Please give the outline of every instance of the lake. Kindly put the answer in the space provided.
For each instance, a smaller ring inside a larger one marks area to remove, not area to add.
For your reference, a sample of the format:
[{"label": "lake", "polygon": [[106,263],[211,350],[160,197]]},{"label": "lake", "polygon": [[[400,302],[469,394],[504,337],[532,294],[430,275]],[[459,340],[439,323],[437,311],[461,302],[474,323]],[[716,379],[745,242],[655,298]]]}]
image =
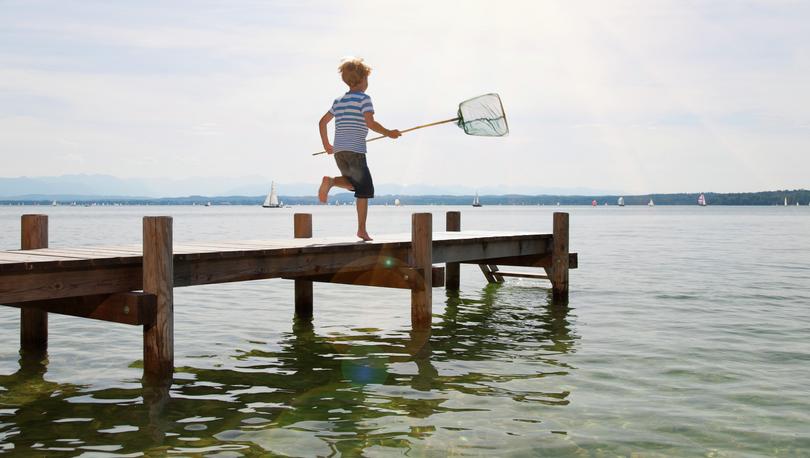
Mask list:
[{"label": "lake", "polygon": [[[141,385],[142,331],[136,327],[51,315],[48,360],[40,363],[19,360],[19,310],[0,306],[0,453],[43,456],[131,456],[172,454],[218,456],[618,456],[810,456],[810,207],[528,207],[371,206],[369,224],[370,235],[409,232],[412,212],[432,212],[436,229],[443,229],[446,210],[462,210],[462,229],[551,232],[553,211],[570,212],[571,251],[579,252],[579,269],[571,271],[569,306],[552,305],[547,280],[513,279],[489,286],[477,266],[463,266],[458,294],[435,287],[431,336],[410,331],[410,291],[315,283],[313,323],[293,320],[293,283],[281,279],[175,289],[175,376],[168,394]],[[20,214],[48,213],[51,247],[140,243],[143,215],[173,215],[175,242],[292,237],[292,213],[312,212],[314,237],[354,234],[355,208],[331,206],[266,209],[255,207],[150,207],[0,207],[0,249],[18,249]]]}]

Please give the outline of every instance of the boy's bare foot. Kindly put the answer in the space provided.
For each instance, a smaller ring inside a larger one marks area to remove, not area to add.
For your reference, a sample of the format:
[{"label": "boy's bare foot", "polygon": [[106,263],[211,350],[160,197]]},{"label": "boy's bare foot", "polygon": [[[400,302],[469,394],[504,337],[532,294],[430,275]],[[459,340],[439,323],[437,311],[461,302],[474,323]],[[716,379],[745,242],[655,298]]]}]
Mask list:
[{"label": "boy's bare foot", "polygon": [[358,237],[364,241],[371,241],[373,240],[366,231],[358,231],[357,234]]},{"label": "boy's bare foot", "polygon": [[322,182],[319,188],[318,194],[318,198],[321,203],[326,203],[327,201],[329,191],[333,185],[332,181],[333,181],[331,177],[325,176],[322,178]]}]

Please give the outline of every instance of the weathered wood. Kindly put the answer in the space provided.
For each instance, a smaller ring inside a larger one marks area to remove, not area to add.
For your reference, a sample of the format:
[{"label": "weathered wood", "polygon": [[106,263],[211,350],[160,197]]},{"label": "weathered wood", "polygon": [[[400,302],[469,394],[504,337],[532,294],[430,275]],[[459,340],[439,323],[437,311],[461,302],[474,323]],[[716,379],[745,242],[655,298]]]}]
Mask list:
[{"label": "weathered wood", "polygon": [[[460,264],[457,262],[447,262],[445,265],[446,289],[451,290],[458,290],[460,286]],[[446,214],[446,231],[451,232],[457,232],[461,231],[461,212],[457,211],[448,211]]]},{"label": "weathered wood", "polygon": [[[23,353],[43,353],[47,350],[48,340],[48,319],[47,312],[36,308],[22,307],[21,312],[20,343]],[[21,250],[30,250],[48,247],[48,215],[34,215],[30,214],[21,216]]]},{"label": "weathered wood", "polygon": [[156,296],[156,310],[154,323],[144,326],[144,370],[146,378],[163,379],[170,377],[174,368],[173,301],[173,282],[174,278],[172,244],[172,217],[143,217],[143,292]]},{"label": "weathered wood", "polygon": [[[313,315],[313,282],[310,280],[298,279],[294,281],[295,299],[295,315],[301,319],[311,319]],[[307,213],[296,213],[294,216],[294,236],[296,239],[303,238],[307,239],[312,238],[312,215]]]},{"label": "weathered wood", "polygon": [[553,239],[552,254],[551,277],[553,297],[554,301],[567,301],[568,297],[569,265],[569,216],[567,213],[555,212],[553,216]]},{"label": "weathered wood", "polygon": [[511,272],[499,271],[498,274],[502,277],[514,277],[519,278],[540,279],[549,279],[548,275],[539,274],[524,272]]},{"label": "weathered wood", "polygon": [[494,278],[497,283],[502,283],[504,280],[502,276],[500,275],[498,266],[492,263],[488,264],[490,271]]},{"label": "weathered wood", "polygon": [[495,278],[491,273],[489,265],[485,264],[478,264],[479,267],[481,271],[485,277],[488,283],[497,283],[496,279]]},{"label": "weathered wood", "polygon": [[[148,325],[154,323],[156,307],[156,295],[139,292],[122,293],[97,295],[47,300],[24,303],[25,308],[36,309],[46,312],[132,325]],[[19,308],[22,304],[9,304]]]},{"label": "weathered wood", "polygon": [[[509,266],[532,267],[543,268],[550,267],[552,262],[551,254],[546,254],[542,255],[520,256],[486,259],[480,259],[461,262],[465,264],[476,264],[491,263],[500,266]],[[578,253],[569,253],[569,269],[576,269],[578,266]]]},{"label": "weathered wood", "polygon": [[[346,284],[358,286],[369,286],[408,289],[418,286],[418,274],[417,269],[401,266],[391,268],[377,267],[373,269],[356,271],[350,270],[345,270],[335,273],[298,277],[288,277],[297,280],[304,279],[315,282]],[[443,267],[431,267],[431,281],[432,287],[442,287],[445,282],[445,273]]]},{"label": "weathered wood", "polygon": [[[382,261],[407,266],[409,242],[385,243],[354,243],[259,250],[174,254],[174,286],[188,286],[337,272],[348,267],[352,270],[369,270]],[[142,257],[137,256],[111,259],[40,262],[32,264],[9,264],[6,271],[0,264],[0,303],[12,303],[57,298],[132,291],[142,289]],[[448,240],[434,240],[433,245],[434,261],[438,252],[454,251],[454,260],[466,263],[540,267],[549,266],[552,260],[545,244],[552,236],[541,234],[516,236],[511,242],[506,235],[501,234],[489,237],[479,236]],[[481,258],[486,253],[506,253],[506,257]],[[570,268],[576,268],[576,253],[570,256]]]},{"label": "weathered wood", "polygon": [[416,271],[415,283],[411,290],[411,313],[412,329],[417,330],[426,330],[431,328],[432,312],[432,264],[433,260],[432,253],[432,213],[414,213],[412,218],[411,253],[409,263]]}]

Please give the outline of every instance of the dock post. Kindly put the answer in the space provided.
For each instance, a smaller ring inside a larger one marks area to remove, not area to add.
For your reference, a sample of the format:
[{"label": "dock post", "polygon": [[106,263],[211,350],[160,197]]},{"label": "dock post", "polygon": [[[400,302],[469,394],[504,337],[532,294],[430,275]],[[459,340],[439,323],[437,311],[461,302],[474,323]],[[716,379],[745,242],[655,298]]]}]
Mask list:
[{"label": "dock post", "polygon": [[[21,311],[21,322],[20,343],[22,352],[34,355],[41,354],[47,351],[48,339],[48,316],[47,312],[31,307],[22,306]],[[21,217],[21,249],[26,250],[44,248],[48,248],[48,216],[39,214],[28,214]]]},{"label": "dock post", "polygon": [[174,369],[173,300],[173,234],[171,217],[143,217],[143,292],[156,295],[157,299],[156,317],[153,323],[144,326],[144,377],[158,380],[170,378]]},{"label": "dock post", "polygon": [[[445,266],[445,286],[446,290],[459,290],[460,286],[460,264],[457,262],[448,262]],[[459,232],[461,229],[461,211],[448,211],[446,214],[446,231],[451,232]]]},{"label": "dock post", "polygon": [[556,212],[553,215],[552,262],[550,276],[552,287],[553,300],[564,302],[568,300],[569,267],[569,217],[568,213]]},{"label": "dock post", "polygon": [[[295,313],[298,318],[308,320],[312,319],[313,313],[313,282],[309,280],[294,280],[295,286]],[[312,214],[304,213],[294,213],[294,238],[312,238]]]},{"label": "dock post", "polygon": [[411,291],[411,318],[413,330],[429,330],[431,326],[432,312],[432,213],[414,213],[412,217],[412,232],[410,264],[418,273]]}]

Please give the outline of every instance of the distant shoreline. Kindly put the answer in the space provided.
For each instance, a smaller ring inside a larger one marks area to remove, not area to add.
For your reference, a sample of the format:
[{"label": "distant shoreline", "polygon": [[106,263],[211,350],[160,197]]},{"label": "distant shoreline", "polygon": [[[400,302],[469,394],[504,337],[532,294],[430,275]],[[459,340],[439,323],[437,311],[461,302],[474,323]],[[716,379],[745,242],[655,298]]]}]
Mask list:
[{"label": "distant shoreline", "polygon": [[[0,198],[0,205],[8,206],[25,205],[52,206],[55,201],[58,206],[127,205],[228,205],[259,206],[263,201],[265,196],[197,196],[150,198],[146,197],[61,195],[28,195],[24,196]],[[598,206],[616,206],[619,197],[623,197],[626,206],[645,206],[652,199],[656,206],[680,205],[684,206],[697,205],[697,200],[700,193],[676,193],[674,194],[611,195],[480,195],[480,203],[485,206],[509,205],[524,206],[551,206],[592,205],[595,200]],[[709,206],[777,206],[784,205],[786,200],[788,206],[810,206],[810,190],[801,189],[754,192],[750,193],[704,193]],[[373,205],[394,205],[397,199],[404,205],[472,205],[473,195],[403,195],[391,194],[378,196],[369,202]],[[282,195],[278,198],[287,205],[319,205],[316,196],[286,196]],[[354,200],[352,193],[341,193],[330,196],[329,204],[353,204]]]}]

